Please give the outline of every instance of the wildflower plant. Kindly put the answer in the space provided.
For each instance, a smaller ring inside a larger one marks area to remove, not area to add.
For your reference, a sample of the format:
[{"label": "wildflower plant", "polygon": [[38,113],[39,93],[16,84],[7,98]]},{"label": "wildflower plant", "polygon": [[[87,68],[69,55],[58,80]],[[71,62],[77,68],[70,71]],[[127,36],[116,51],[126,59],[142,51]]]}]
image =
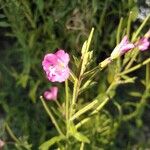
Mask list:
[{"label": "wildflower plant", "polygon": [[[103,1],[95,0],[89,1],[85,0],[81,1],[53,1],[49,2],[41,0],[33,1],[25,0],[21,1],[1,0],[0,27],[5,27],[6,31],[2,35],[5,33],[8,38],[13,40],[7,48],[2,49],[1,62],[0,79],[1,83],[6,85],[0,92],[0,149],[37,150],[39,146],[39,150],[80,150],[119,149],[138,149],[146,149],[150,147],[150,143],[149,138],[144,138],[137,133],[142,132],[145,127],[143,116],[148,118],[147,108],[150,95],[150,67],[149,48],[150,30],[146,30],[149,26],[150,15],[148,15],[139,27],[134,21],[137,19],[138,11],[138,6],[134,0],[126,1],[115,1],[109,0]],[[106,52],[107,56],[99,59],[100,52]],[[80,43],[86,35],[86,40],[80,50]],[[92,27],[91,34],[86,30],[95,25],[95,31]],[[120,20],[118,28],[116,28],[116,21],[123,16]],[[65,48],[53,52],[51,52],[58,47]],[[4,122],[3,109],[7,117]],[[131,11],[128,18],[126,15],[127,11]],[[107,19],[111,19],[109,24],[107,24]],[[137,85],[140,84],[140,90]],[[4,48],[2,43],[1,49]],[[52,50],[45,52],[48,49]],[[134,22],[133,26],[130,24]],[[39,101],[39,94],[41,96]]]},{"label": "wildflower plant", "polygon": [[[86,149],[87,145],[93,149],[92,145],[95,143],[95,150],[101,147],[101,146],[96,144],[97,140],[103,145],[107,144],[111,145],[113,140],[112,140],[115,136],[120,123],[124,121],[127,121],[139,115],[140,110],[142,109],[146,103],[146,99],[150,96],[149,92],[150,88],[149,82],[150,80],[150,67],[149,69],[150,58],[148,58],[138,64],[134,65],[138,54],[149,49],[149,41],[150,35],[148,31],[142,38],[138,36],[139,34],[149,18],[149,15],[133,35],[132,33],[131,41],[129,40],[130,26],[130,19],[127,28],[127,35],[123,36],[123,37],[114,49],[108,58],[101,62],[96,66],[93,67],[94,57],[94,50],[91,50],[90,46],[92,42],[92,38],[94,34],[94,28],[92,28],[91,32],[88,38],[84,43],[81,50],[81,56],[79,59],[63,50],[59,50],[55,53],[46,54],[42,63],[44,71],[46,72],[47,82],[52,82],[52,84],[56,84],[53,82],[59,82],[59,84],[65,84],[65,95],[63,99],[59,96],[59,94],[63,89],[58,89],[58,95],[56,91],[53,94],[52,90],[44,92],[44,96],[40,97],[42,103],[45,109],[57,131],[57,135],[53,137],[40,145],[39,150],[47,150],[52,147],[59,149],[79,149],[81,150]],[[124,104],[122,107],[114,98],[116,94],[114,93],[119,85],[126,84],[130,84],[135,82],[136,77],[130,77],[128,74],[146,65],[146,76],[145,89],[144,93],[139,97],[141,98],[140,103],[134,104],[135,109],[131,113],[123,114],[124,105],[130,107],[132,104],[132,102],[123,102]],[[104,92],[98,92],[95,97],[90,98],[85,96],[87,91],[91,92],[90,88],[95,88],[96,82],[95,78],[101,74],[110,64],[115,66],[113,78],[109,85]],[[106,109],[105,106],[112,101],[118,112],[117,119],[113,121],[112,117]],[[53,99],[54,94],[54,98],[58,105],[54,108],[47,104],[52,102],[46,100],[48,99]],[[120,26],[122,26],[122,20],[120,22],[117,35],[117,39],[120,39],[121,35]],[[98,136],[96,140],[92,138],[93,134]],[[69,60],[73,62],[72,64],[77,67],[74,67],[69,64]],[[124,58],[120,57],[124,54]],[[70,68],[78,68],[74,70]],[[56,101],[56,96],[58,98]],[[93,125],[95,127],[92,129]]]}]

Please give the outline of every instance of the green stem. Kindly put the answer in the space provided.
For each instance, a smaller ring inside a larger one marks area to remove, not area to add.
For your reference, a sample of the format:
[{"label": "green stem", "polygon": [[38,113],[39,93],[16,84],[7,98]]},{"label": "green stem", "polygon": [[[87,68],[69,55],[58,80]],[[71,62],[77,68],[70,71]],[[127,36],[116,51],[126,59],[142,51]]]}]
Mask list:
[{"label": "green stem", "polygon": [[72,116],[70,120],[72,121],[80,116],[94,107],[98,102],[97,98],[96,100],[95,100],[81,109],[76,113]]},{"label": "green stem", "polygon": [[146,64],[146,89],[148,90],[150,86],[149,83],[150,85],[149,80],[150,82],[150,63]]},{"label": "green stem", "polygon": [[106,15],[106,11],[108,6],[108,0],[106,0],[101,14],[98,25],[97,27],[101,35],[101,33],[103,24],[105,15]]},{"label": "green stem", "polygon": [[[106,98],[95,110],[90,113],[90,116],[92,116],[99,112],[105,105],[108,101],[109,99],[110,98]],[[86,118],[81,121],[75,126],[77,129],[81,126],[86,123],[90,120],[91,120],[91,117],[88,117]]]},{"label": "green stem", "polygon": [[127,121],[135,117],[140,116],[142,115],[144,108],[146,104],[146,100],[148,96],[147,91],[146,89],[141,99],[140,103],[137,104],[137,107],[135,111],[128,115],[124,115],[123,118],[124,121]]},{"label": "green stem", "polygon": [[[94,115],[100,111],[105,105],[105,103],[106,105],[109,100],[109,98],[110,97],[106,96],[106,98],[104,98],[103,102],[98,105],[97,108],[90,113],[91,116]],[[81,126],[87,122],[92,118],[90,117],[88,117],[79,122],[76,126],[77,129]],[[115,85],[117,85],[117,83],[115,83],[115,79],[110,85],[106,91],[106,95],[109,95],[108,94],[114,86]]]},{"label": "green stem", "polygon": [[5,123],[5,127],[10,136],[16,143],[20,143],[20,142],[14,134],[11,129],[7,123]]},{"label": "green stem", "polygon": [[62,109],[62,107],[58,101],[56,100],[54,101],[59,108],[60,109]]},{"label": "green stem", "polygon": [[74,109],[76,101],[77,101],[78,93],[80,85],[79,79],[76,79],[74,82],[73,95],[71,103],[70,112],[70,117],[68,118],[72,118],[71,117],[74,113]]},{"label": "green stem", "polygon": [[132,72],[136,70],[149,63],[150,62],[150,58],[141,63],[127,70],[126,70],[119,74],[120,75],[124,75]]},{"label": "green stem", "polygon": [[85,46],[84,54],[82,52],[82,63],[78,79],[76,78],[74,82],[73,95],[71,103],[70,112],[70,119],[71,117],[74,113],[74,107],[76,103],[79,92],[79,90],[81,83],[82,78],[81,80],[81,78],[84,73],[85,69],[85,60],[87,59],[86,56],[88,55],[83,55],[86,54],[89,50],[89,49],[91,42],[94,31],[94,29],[93,27],[90,33],[89,37],[86,43],[86,48]]},{"label": "green stem", "polygon": [[101,67],[97,66],[95,67],[89,71],[85,72],[81,77],[82,79],[88,76],[89,75],[94,74],[98,69],[99,71],[99,68]]},{"label": "green stem", "polygon": [[80,148],[80,150],[84,150],[84,143],[82,141]]},{"label": "green stem", "polygon": [[92,118],[90,117],[88,117],[82,120],[75,126],[76,128],[77,129],[87,122]]},{"label": "green stem", "polygon": [[70,76],[72,77],[73,81],[75,81],[77,77],[76,77],[72,71],[70,69]]},{"label": "green stem", "polygon": [[119,24],[117,32],[116,40],[117,42],[117,46],[120,42],[120,37],[121,29],[123,21],[123,18],[121,18]]},{"label": "green stem", "polygon": [[61,130],[60,127],[59,127],[57,122],[54,117],[52,113],[45,102],[42,96],[40,96],[41,101],[45,109],[45,110],[49,116],[52,121],[52,122],[55,126],[57,131],[58,131],[59,134],[64,136],[64,135]]},{"label": "green stem", "polygon": [[69,94],[68,96],[69,92],[68,85],[68,80],[66,80],[65,83],[65,87],[66,101],[66,112],[65,110],[66,114],[66,135],[68,138],[68,134],[69,122]]},{"label": "green stem", "polygon": [[139,53],[139,50],[137,48],[133,56],[130,60],[128,64],[127,65],[124,70],[125,70],[129,69],[135,60],[135,59]]},{"label": "green stem", "polygon": [[138,35],[141,31],[143,27],[144,27],[146,23],[149,19],[150,17],[150,13],[143,22],[136,32],[133,36],[132,38],[132,42],[134,42],[136,39]]},{"label": "green stem", "polygon": [[72,101],[72,105],[76,105],[75,104],[77,96],[78,88],[79,80],[77,78],[74,83],[73,96]]},{"label": "green stem", "polygon": [[127,25],[127,35],[129,39],[130,34],[131,22],[131,18],[132,12],[130,12]]},{"label": "green stem", "polygon": [[94,110],[91,114],[91,115],[95,114],[101,110],[109,100],[109,98],[107,98]]},{"label": "green stem", "polygon": [[[116,44],[118,45],[120,42],[121,28],[122,28],[123,18],[121,18],[119,24],[117,32],[116,41],[118,42]],[[117,61],[117,64],[120,71],[121,65],[121,58],[119,57]]]}]

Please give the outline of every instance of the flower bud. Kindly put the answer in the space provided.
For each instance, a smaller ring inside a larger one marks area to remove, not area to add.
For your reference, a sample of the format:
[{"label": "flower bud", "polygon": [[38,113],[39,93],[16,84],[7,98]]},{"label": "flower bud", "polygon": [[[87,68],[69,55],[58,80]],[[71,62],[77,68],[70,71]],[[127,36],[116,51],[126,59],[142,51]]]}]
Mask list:
[{"label": "flower bud", "polygon": [[105,59],[105,60],[100,63],[100,67],[103,68],[105,68],[110,62],[111,64],[111,60],[112,61],[110,57],[108,58]]},{"label": "flower bud", "polygon": [[50,88],[48,89],[50,90],[45,91],[44,94],[44,98],[47,100],[57,100],[58,87],[52,87]]},{"label": "flower bud", "polygon": [[110,57],[112,60],[117,58],[121,56],[122,55],[135,47],[133,43],[130,43],[127,37],[128,36],[124,36],[122,40],[115,48],[112,52]]},{"label": "flower bud", "polygon": [[150,44],[149,40],[147,39],[149,38],[143,37],[140,39],[135,43],[136,47],[138,47],[139,50],[143,51],[147,50]]}]

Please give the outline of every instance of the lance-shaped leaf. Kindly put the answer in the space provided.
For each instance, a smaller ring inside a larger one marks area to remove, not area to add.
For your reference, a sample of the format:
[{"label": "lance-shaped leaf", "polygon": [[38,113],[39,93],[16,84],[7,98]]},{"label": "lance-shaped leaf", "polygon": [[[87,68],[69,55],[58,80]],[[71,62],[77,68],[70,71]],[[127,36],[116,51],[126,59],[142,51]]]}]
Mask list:
[{"label": "lance-shaped leaf", "polygon": [[97,82],[96,82],[91,79],[91,80],[86,81],[80,89],[79,94],[80,94],[86,90],[94,86]]},{"label": "lance-shaped leaf", "polygon": [[39,150],[49,150],[50,147],[56,143],[64,139],[65,137],[61,135],[57,136],[56,136],[45,142],[41,145],[40,144]]},{"label": "lance-shaped leaf", "polygon": [[77,130],[73,123],[71,121],[70,126],[70,130],[69,131],[71,136],[72,136],[77,140],[81,142],[88,143],[90,143],[90,141],[86,136],[79,132]]}]

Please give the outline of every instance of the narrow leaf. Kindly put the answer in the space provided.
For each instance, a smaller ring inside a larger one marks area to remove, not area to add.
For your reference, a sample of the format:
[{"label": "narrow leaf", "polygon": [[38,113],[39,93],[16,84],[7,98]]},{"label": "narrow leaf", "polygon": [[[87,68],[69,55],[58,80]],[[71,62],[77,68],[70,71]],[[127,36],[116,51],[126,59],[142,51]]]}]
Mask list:
[{"label": "narrow leaf", "polygon": [[39,150],[49,150],[50,147],[56,143],[64,139],[64,136],[60,135],[61,136],[56,136],[45,142],[41,145],[40,144]]},{"label": "narrow leaf", "polygon": [[0,27],[10,27],[10,24],[6,22],[2,21],[0,23]]},{"label": "narrow leaf", "polygon": [[74,136],[78,141],[86,143],[90,143],[90,140],[84,135],[78,132],[75,134],[74,135]]}]

